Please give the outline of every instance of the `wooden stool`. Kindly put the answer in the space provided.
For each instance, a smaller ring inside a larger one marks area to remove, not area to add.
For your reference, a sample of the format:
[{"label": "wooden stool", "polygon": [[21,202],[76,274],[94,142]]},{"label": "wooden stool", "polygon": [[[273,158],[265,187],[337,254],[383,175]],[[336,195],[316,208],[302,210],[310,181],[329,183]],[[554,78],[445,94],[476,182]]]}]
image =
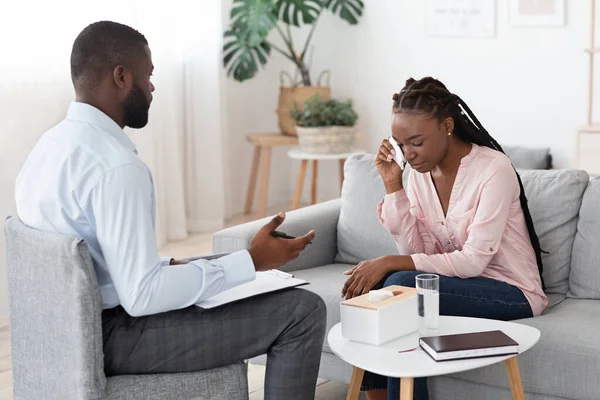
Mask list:
[{"label": "wooden stool", "polygon": [[307,168],[309,160],[312,160],[312,171],[311,204],[316,204],[316,187],[318,172],[318,160],[339,160],[340,176],[340,189],[344,179],[344,164],[347,158],[355,154],[363,154],[366,152],[358,149],[348,153],[331,154],[317,153],[310,153],[302,151],[299,149],[293,149],[288,152],[288,156],[293,159],[301,160],[301,164],[297,182],[296,189],[292,205],[293,210],[297,209],[299,204]]},{"label": "wooden stool", "polygon": [[261,176],[260,191],[258,205],[258,218],[262,218],[266,215],[266,211],[268,190],[271,155],[271,147],[297,145],[299,139],[295,136],[289,136],[278,133],[256,133],[246,135],[246,137],[254,146],[254,151],[252,164],[251,168],[244,213],[248,214],[251,212],[259,169],[260,162]]}]

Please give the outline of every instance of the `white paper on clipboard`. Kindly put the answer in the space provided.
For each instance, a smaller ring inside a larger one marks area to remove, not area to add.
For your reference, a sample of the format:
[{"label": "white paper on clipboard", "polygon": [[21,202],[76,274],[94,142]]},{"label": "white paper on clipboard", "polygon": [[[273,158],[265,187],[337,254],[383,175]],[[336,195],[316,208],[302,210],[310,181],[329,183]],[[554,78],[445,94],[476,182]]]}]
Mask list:
[{"label": "white paper on clipboard", "polygon": [[301,279],[294,278],[293,275],[277,270],[270,270],[272,271],[256,272],[256,280],[232,288],[195,304],[197,306],[206,309],[214,308],[226,304],[264,294],[279,291],[308,284],[308,282]]}]

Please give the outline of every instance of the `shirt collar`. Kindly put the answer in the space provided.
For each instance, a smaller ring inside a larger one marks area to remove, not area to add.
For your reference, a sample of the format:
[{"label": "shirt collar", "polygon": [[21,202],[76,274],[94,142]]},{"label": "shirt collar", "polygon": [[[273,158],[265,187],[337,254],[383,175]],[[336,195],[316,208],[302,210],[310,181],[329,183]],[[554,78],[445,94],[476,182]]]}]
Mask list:
[{"label": "shirt collar", "polygon": [[122,146],[138,155],[138,152],[135,145],[115,121],[97,108],[86,103],[78,102],[71,102],[66,119],[76,121],[87,123],[100,128],[109,134],[119,142]]},{"label": "shirt collar", "polygon": [[461,160],[460,164],[466,164],[470,163],[475,156],[478,151],[479,151],[479,147],[477,144],[473,143],[471,143],[472,147],[470,152],[464,157]]}]

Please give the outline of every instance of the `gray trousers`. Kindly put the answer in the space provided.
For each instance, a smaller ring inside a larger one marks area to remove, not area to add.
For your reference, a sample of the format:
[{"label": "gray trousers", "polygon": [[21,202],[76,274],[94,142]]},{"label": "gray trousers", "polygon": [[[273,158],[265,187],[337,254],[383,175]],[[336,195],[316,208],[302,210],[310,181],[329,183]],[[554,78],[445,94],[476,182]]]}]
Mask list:
[{"label": "gray trousers", "polygon": [[102,313],[105,362],[105,371],[107,375],[190,372],[203,370],[231,364],[267,353],[267,362],[265,382],[265,399],[271,400],[292,399],[313,400],[325,332],[326,306],[318,295],[303,289],[292,289],[275,293],[267,294],[208,310],[195,307],[142,317],[131,317],[120,306]]}]

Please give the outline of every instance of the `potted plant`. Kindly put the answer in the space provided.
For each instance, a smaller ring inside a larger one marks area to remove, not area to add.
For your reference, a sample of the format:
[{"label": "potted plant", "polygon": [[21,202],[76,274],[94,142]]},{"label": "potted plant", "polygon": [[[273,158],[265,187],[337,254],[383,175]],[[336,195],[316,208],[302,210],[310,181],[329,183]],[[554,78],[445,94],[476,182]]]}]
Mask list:
[{"label": "potted plant", "polygon": [[[310,43],[318,21],[323,12],[328,11],[352,25],[357,23],[362,14],[364,5],[362,0],[233,0],[229,29],[224,34],[223,59],[228,75],[240,82],[250,79],[266,64],[273,50],[292,62],[300,78],[298,81],[291,79],[291,87],[284,87],[282,72],[278,114],[281,132],[288,134],[295,134],[295,128],[288,111],[295,101],[302,105],[309,96],[319,93],[324,100],[330,97],[329,83],[322,85],[320,78],[314,87],[307,57]],[[295,47],[290,26],[300,27],[311,25],[309,34],[301,47]],[[268,37],[274,29],[283,41],[283,46],[275,45]]]},{"label": "potted plant", "polygon": [[355,125],[358,118],[357,114],[353,108],[351,100],[323,99],[317,94],[304,101],[304,108],[300,108],[296,102],[289,113],[296,125],[300,148],[304,151],[314,153],[346,153],[351,151],[356,137],[356,129]]}]

